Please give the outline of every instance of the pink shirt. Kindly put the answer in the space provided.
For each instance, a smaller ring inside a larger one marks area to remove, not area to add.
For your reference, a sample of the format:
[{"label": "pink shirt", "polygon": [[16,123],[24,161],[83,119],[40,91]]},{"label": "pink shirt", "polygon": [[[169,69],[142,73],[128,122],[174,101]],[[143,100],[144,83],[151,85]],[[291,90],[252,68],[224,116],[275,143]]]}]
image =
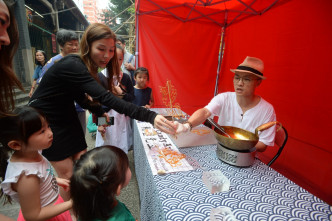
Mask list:
[{"label": "pink shirt", "polygon": [[11,188],[11,183],[17,183],[20,177],[23,172],[26,176],[29,175],[36,175],[40,180],[40,198],[41,206],[44,207],[48,205],[52,202],[58,197],[59,193],[59,188],[52,169],[51,165],[47,159],[45,157],[39,162],[10,162],[10,158],[8,161],[8,164],[6,172],[5,179],[1,184],[4,192],[17,202],[19,202],[19,197],[18,193]]}]

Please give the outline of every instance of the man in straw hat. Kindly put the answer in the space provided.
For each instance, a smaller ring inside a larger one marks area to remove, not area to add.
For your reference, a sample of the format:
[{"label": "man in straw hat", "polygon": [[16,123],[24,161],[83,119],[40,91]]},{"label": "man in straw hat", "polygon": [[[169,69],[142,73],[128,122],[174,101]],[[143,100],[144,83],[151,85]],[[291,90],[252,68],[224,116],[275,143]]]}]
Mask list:
[{"label": "man in straw hat", "polygon": [[[257,58],[247,56],[243,62],[235,69],[230,70],[234,72],[233,83],[235,92],[229,92],[221,93],[214,97],[207,106],[196,111],[193,114],[186,123],[178,125],[177,133],[181,133],[190,131],[194,127],[202,123],[211,116],[219,116],[218,123],[223,126],[232,126],[244,129],[249,131],[254,132],[257,127],[265,123],[276,120],[276,117],[273,106],[255,93],[256,88],[260,85],[263,79],[267,78],[263,76],[264,66],[263,61]],[[262,131],[259,136],[259,141],[256,145],[257,151],[264,151],[267,146],[274,146],[275,127],[272,128]]]}]

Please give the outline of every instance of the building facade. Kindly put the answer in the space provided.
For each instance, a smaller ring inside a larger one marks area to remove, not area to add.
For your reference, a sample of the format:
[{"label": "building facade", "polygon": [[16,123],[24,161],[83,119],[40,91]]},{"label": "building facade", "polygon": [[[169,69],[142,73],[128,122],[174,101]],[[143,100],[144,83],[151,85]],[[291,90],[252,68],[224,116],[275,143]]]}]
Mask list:
[{"label": "building facade", "polygon": [[97,7],[98,1],[94,0],[83,0],[83,4],[84,14],[86,18],[89,22],[90,23],[99,23],[101,22],[100,17],[101,9],[99,9],[98,5]]},{"label": "building facade", "polygon": [[83,32],[89,24],[88,22],[73,0],[15,0],[13,6],[15,16],[18,25],[20,42],[17,53],[15,54],[14,61],[15,72],[22,83],[25,85],[31,84],[34,67],[34,55],[36,50],[43,50],[46,52],[48,60],[50,58],[59,52],[55,39],[55,35],[58,29],[62,28],[76,31],[78,33],[82,34]]}]

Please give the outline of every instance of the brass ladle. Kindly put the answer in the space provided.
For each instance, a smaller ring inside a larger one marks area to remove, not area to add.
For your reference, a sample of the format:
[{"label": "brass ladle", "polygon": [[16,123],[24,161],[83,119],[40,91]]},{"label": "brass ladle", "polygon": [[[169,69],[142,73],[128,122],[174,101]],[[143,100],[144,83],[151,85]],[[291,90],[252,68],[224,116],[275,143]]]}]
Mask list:
[{"label": "brass ladle", "polygon": [[207,121],[219,130],[228,137],[231,138],[233,138],[227,133],[226,133],[224,129],[217,123],[212,119],[208,118],[207,117]]}]

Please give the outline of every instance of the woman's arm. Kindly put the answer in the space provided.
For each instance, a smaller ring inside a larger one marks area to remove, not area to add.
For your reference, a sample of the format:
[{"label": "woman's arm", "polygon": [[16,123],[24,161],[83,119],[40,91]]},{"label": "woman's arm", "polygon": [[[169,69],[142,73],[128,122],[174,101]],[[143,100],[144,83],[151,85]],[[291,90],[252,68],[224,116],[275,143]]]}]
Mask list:
[{"label": "woman's arm", "polygon": [[87,109],[91,112],[97,115],[98,116],[102,116],[105,112],[105,111],[102,107],[98,101],[97,102],[90,99],[91,98],[90,96],[85,94],[80,93],[75,96],[75,100],[83,109]]},{"label": "woman's arm", "polygon": [[[156,114],[156,113],[145,108],[133,104],[125,101],[115,96],[103,88],[91,75],[88,71],[82,60],[78,57],[74,55],[68,55],[55,65],[56,67],[52,70],[57,73],[57,77],[61,79],[68,87],[71,93],[77,92],[83,94],[87,94],[99,101],[103,105],[115,110],[119,113],[124,114],[129,117],[135,119],[142,121],[149,122],[162,131],[167,133],[174,134],[176,129],[176,126],[165,118]],[[97,114],[97,116],[101,116],[101,114]]]},{"label": "woman's arm", "polygon": [[19,195],[20,204],[23,215],[26,221],[36,221],[49,219],[62,213],[68,210],[72,207],[72,202],[70,201],[55,205],[49,205],[45,207],[41,207],[40,198],[40,182],[39,178],[35,175],[27,175],[22,174],[18,181],[14,186]]},{"label": "woman's arm", "polygon": [[34,79],[34,80],[32,84],[31,89],[29,93],[29,97],[31,97],[34,91],[36,85],[37,79]]},{"label": "woman's arm", "polygon": [[100,101],[104,105],[112,109],[113,109],[119,113],[124,114],[129,117],[135,119],[142,121],[149,122],[156,128],[166,133],[171,134],[175,134],[176,129],[176,125],[169,121],[167,119],[160,115],[143,107],[140,107],[131,103],[125,101],[104,90],[105,91],[100,91],[100,94],[96,93],[98,87],[101,88],[96,81],[90,84],[92,85],[87,85],[86,92],[96,99]]},{"label": "woman's arm", "polygon": [[[95,80],[92,77],[86,70],[85,74],[78,76],[76,70],[75,77],[76,81],[72,83],[74,92],[84,93],[88,94],[92,97],[97,100],[103,105],[118,112],[119,113],[124,114],[134,119],[147,122],[154,124],[154,120],[156,116],[156,113],[148,110],[145,108],[137,106],[131,103],[125,101],[117,97],[105,89]],[[78,77],[81,78],[78,81]],[[97,116],[101,116],[98,113]],[[94,111],[88,108],[89,110]]]}]

